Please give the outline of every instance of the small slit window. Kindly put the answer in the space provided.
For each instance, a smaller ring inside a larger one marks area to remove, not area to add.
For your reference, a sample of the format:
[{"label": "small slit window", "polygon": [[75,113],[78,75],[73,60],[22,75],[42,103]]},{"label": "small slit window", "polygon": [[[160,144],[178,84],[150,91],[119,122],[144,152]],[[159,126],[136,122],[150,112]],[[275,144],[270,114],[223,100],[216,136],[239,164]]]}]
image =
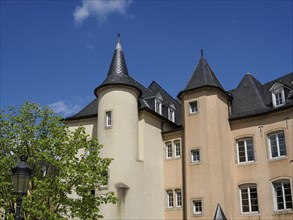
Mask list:
[{"label": "small slit window", "polygon": [[198,105],[197,101],[191,101],[193,102],[189,102],[189,112],[190,114],[194,114],[198,112]]},{"label": "small slit window", "polygon": [[106,127],[111,127],[112,125],[112,112],[111,111],[107,111],[106,114]]}]

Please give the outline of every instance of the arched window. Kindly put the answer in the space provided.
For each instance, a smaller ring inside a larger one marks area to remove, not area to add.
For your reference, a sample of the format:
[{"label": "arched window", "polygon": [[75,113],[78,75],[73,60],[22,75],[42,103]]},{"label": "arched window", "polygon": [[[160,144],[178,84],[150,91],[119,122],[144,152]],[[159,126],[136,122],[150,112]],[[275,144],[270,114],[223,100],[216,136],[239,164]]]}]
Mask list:
[{"label": "arched window", "polygon": [[292,210],[292,198],[291,187],[289,179],[282,179],[280,180],[274,181],[272,184],[273,188],[274,198],[274,205],[275,211]]},{"label": "arched window", "polygon": [[244,184],[239,186],[240,199],[241,209],[241,213],[258,213],[259,211],[258,202],[257,185],[255,184]]},{"label": "arched window", "polygon": [[285,137],[284,131],[280,130],[282,131],[279,131],[268,134],[268,143],[270,155],[271,160],[272,159],[286,156],[287,154],[286,146]]},{"label": "arched window", "polygon": [[255,160],[254,153],[253,139],[252,137],[248,137],[246,138],[242,138],[237,140],[237,147],[238,163],[241,163],[252,162]]}]

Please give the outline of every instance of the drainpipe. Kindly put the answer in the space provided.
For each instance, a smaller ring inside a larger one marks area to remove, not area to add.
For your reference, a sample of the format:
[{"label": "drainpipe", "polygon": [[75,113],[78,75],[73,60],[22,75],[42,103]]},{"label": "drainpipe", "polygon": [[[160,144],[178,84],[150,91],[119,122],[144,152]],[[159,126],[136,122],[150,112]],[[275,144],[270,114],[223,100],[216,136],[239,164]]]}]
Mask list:
[{"label": "drainpipe", "polygon": [[186,170],[185,166],[186,162],[185,153],[186,155],[185,148],[185,138],[184,133],[185,135],[184,128],[183,126],[182,131],[182,136],[181,140],[182,144],[182,182],[183,200],[183,210],[182,215],[185,220],[187,219],[187,204],[188,206],[187,200],[186,183]]}]

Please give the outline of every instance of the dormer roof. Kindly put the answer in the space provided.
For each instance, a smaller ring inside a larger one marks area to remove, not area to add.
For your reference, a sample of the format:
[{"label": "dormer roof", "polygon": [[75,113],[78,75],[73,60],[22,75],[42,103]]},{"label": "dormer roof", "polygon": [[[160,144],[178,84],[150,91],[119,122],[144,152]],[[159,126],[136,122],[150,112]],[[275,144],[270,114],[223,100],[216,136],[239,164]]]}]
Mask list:
[{"label": "dormer roof", "polygon": [[140,86],[141,88],[141,86],[137,81],[130,77],[128,71],[121,44],[120,41],[120,34],[118,34],[118,40],[116,46],[109,69],[106,79],[103,81],[101,85],[96,88],[94,92],[97,97],[99,92],[101,88],[112,85],[124,85],[129,86],[137,90],[139,94],[140,97],[142,93]]},{"label": "dormer roof", "polygon": [[201,50],[201,57],[198,64],[184,90],[179,93],[178,96],[180,99],[181,94],[187,91],[208,86],[217,88],[225,92],[225,91],[218,79],[206,60],[203,55],[203,53]]},{"label": "dormer roof", "polygon": [[[236,88],[230,91],[233,97],[231,104],[231,108],[230,119],[235,119],[255,115],[266,113],[283,108],[287,108],[293,106],[293,90],[291,82],[293,79],[293,73],[290,73],[266,84],[262,84],[255,78],[250,74],[246,74]],[[284,96],[284,103],[281,107],[277,107],[273,105],[272,95],[272,91],[277,88],[284,88],[285,91]]]}]

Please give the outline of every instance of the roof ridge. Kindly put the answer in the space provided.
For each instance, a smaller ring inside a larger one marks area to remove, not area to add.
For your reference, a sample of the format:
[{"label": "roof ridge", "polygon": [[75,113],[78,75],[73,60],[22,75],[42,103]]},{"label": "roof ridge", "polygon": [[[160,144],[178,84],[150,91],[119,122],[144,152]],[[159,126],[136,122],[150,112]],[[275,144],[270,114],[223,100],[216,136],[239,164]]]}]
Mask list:
[{"label": "roof ridge", "polygon": [[154,79],[149,86],[148,88],[152,87],[150,86],[152,85],[156,85],[157,86],[171,98],[172,98],[172,100],[176,102],[180,105],[182,104],[180,103],[172,96],[163,88],[162,87],[160,84],[158,84]]}]

